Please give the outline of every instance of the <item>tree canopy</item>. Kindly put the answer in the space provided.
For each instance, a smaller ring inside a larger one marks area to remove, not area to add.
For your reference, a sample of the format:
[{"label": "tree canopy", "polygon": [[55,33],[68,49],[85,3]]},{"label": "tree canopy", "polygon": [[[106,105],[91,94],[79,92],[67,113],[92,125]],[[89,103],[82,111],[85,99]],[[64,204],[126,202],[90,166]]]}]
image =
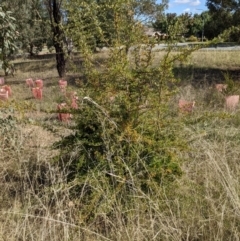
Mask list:
[{"label": "tree canopy", "polygon": [[56,54],[56,59],[59,76],[64,76],[66,72],[65,67],[67,57],[66,45],[69,41],[73,42],[75,47],[81,52],[84,47],[84,43],[88,45],[91,51],[99,47],[116,45],[116,43],[125,43],[127,49],[137,41],[129,34],[137,29],[142,37],[142,42],[144,42],[144,36],[143,32],[145,26],[153,26],[156,31],[160,31],[167,34],[175,31],[175,35],[187,37],[192,36],[200,38],[202,34],[208,39],[212,39],[231,27],[235,27],[234,32],[231,36],[230,40],[235,41],[239,41],[237,30],[240,25],[240,3],[236,0],[207,0],[206,4],[209,10],[199,14],[186,13],[178,15],[175,13],[164,13],[168,6],[168,0],[160,2],[155,0],[18,0],[12,1],[4,0],[0,0],[0,4],[2,7],[2,13],[11,13],[11,17],[18,20],[14,22],[15,30],[19,31],[19,36],[15,37],[13,43],[31,55],[34,55],[41,51],[44,45],[55,48]]},{"label": "tree canopy", "polygon": [[17,48],[15,44],[18,34],[16,30],[16,22],[15,18],[12,17],[12,13],[11,12],[6,10],[4,7],[0,7],[0,29],[1,27],[0,36],[0,48],[1,52],[0,54],[0,58],[2,62],[2,68],[4,69],[6,76],[10,72],[9,55],[13,53]]},{"label": "tree canopy", "polygon": [[215,37],[224,31],[233,26],[237,26],[240,25],[240,2],[237,0],[206,0],[206,4],[209,10],[209,13],[211,17],[211,23],[210,21],[211,29],[211,34],[209,30],[211,37]]}]

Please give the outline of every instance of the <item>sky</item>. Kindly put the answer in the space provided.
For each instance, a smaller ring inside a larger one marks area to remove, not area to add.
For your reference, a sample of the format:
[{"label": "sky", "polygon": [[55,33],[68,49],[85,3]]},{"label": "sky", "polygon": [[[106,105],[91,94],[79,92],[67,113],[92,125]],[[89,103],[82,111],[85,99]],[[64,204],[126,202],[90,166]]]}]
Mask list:
[{"label": "sky", "polygon": [[[176,13],[179,15],[186,12],[194,14],[196,13],[201,14],[201,12],[208,10],[206,6],[206,0],[169,0],[169,6],[167,10],[166,9],[166,13]],[[157,1],[160,2],[161,2],[161,0]]]}]

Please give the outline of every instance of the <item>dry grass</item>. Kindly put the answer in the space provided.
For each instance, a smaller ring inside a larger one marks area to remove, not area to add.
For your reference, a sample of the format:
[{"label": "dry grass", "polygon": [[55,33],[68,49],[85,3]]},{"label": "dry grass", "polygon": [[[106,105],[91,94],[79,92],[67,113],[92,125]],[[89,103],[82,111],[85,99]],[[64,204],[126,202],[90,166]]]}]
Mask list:
[{"label": "dry grass", "polygon": [[[187,62],[182,65],[186,66],[190,66],[189,65],[195,68],[219,69],[223,70],[230,69],[238,69],[240,65],[240,52],[239,50],[235,51],[219,50],[208,50],[210,51],[200,49],[200,50],[193,52],[189,57]],[[159,51],[154,53],[154,60],[153,64],[155,65],[159,63],[164,55],[164,51]],[[178,54],[178,52],[173,52],[172,55],[174,55]],[[177,65],[180,63],[176,63]]]},{"label": "dry grass", "polygon": [[199,68],[215,68],[224,70],[225,69],[238,69],[240,65],[240,51],[216,51],[210,50],[212,51],[206,51],[200,50],[193,53],[190,59],[190,63]]},{"label": "dry grass", "polygon": [[[55,114],[46,113],[46,111],[53,110],[61,97],[57,84],[58,79],[56,70],[51,68],[52,64],[48,63],[49,70],[45,71],[45,65],[31,66],[27,71],[18,69],[15,77],[7,77],[7,83],[11,85],[13,90],[13,100],[26,102],[34,106],[34,111],[26,115],[30,121],[13,124],[13,131],[2,128],[0,156],[1,169],[0,174],[0,183],[1,187],[0,196],[1,215],[0,222],[0,240],[14,241],[19,240],[82,240],[86,241],[95,240],[133,241],[154,240],[198,241],[215,240],[239,240],[240,234],[240,196],[239,181],[240,107],[231,113],[224,109],[224,96],[208,86],[196,87],[191,84],[192,79],[183,82],[179,89],[179,93],[172,99],[170,105],[175,109],[179,98],[196,101],[196,106],[192,114],[178,115],[182,128],[182,137],[188,141],[189,148],[187,152],[178,152],[179,158],[187,160],[182,164],[184,175],[168,187],[158,187],[154,198],[147,196],[137,189],[133,202],[126,207],[120,202],[125,198],[108,197],[109,190],[102,186],[97,177],[89,175],[95,184],[98,191],[106,203],[102,210],[97,209],[93,219],[87,225],[81,204],[83,194],[79,192],[79,198],[72,201],[70,193],[75,184],[66,185],[66,173],[58,169],[52,158],[58,152],[51,150],[51,144],[67,132],[63,126],[59,125]],[[240,66],[238,52],[195,52],[191,60],[193,65],[202,68],[234,68]],[[45,84],[44,91],[44,100],[40,103],[33,99],[30,91],[25,85],[25,78],[42,78]],[[54,134],[41,126],[46,122],[61,131]],[[113,207],[112,212],[113,217],[107,216],[106,211],[109,207]],[[69,81],[78,76],[68,74]],[[224,75],[218,82],[225,82]],[[129,220],[123,220],[126,213]],[[76,88],[73,80],[71,88]]]}]

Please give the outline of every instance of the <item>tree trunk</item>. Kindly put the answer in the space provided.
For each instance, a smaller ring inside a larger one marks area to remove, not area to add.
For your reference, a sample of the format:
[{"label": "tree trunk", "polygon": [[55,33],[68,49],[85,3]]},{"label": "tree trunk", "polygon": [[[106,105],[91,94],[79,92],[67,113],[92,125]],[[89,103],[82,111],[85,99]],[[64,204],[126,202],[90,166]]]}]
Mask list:
[{"label": "tree trunk", "polygon": [[47,5],[50,17],[51,26],[53,34],[53,44],[55,48],[56,54],[56,61],[57,65],[56,65],[59,76],[60,77],[64,77],[66,74],[66,69],[65,67],[66,63],[63,46],[64,44],[64,32],[61,26],[61,21],[62,19],[60,7],[61,7],[61,2],[63,1],[57,0],[47,0]]},{"label": "tree trunk", "polygon": [[56,56],[57,70],[60,78],[64,77],[66,74],[66,70],[65,68],[66,62],[62,46],[60,46],[60,45],[56,43],[55,45],[54,43],[54,45],[56,52]]}]

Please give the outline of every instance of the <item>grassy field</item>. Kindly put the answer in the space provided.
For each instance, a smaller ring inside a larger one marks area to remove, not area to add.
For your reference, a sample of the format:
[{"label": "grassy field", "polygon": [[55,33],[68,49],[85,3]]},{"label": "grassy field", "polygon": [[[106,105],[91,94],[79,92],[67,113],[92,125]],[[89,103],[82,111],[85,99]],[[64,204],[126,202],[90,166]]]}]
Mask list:
[{"label": "grassy field", "polygon": [[[239,95],[240,61],[240,52],[213,51],[209,52],[197,51],[190,56],[187,63],[176,63],[174,70],[175,77],[179,79],[178,90],[174,96],[169,100],[168,107],[173,113],[173,121],[179,129],[179,139],[187,140],[184,151],[177,151],[178,159],[185,161],[180,162],[183,174],[168,186],[156,186],[154,196],[148,196],[137,189],[132,196],[132,203],[124,204],[125,196],[110,195],[110,187],[103,186],[98,176],[88,176],[96,186],[97,193],[102,196],[101,208],[96,207],[96,211],[90,218],[86,218],[85,207],[83,207],[84,193],[79,192],[79,198],[72,199],[71,192],[75,185],[74,181],[66,185],[67,174],[54,164],[54,158],[59,154],[59,150],[51,148],[53,143],[72,132],[69,126],[60,122],[57,118],[56,108],[58,103],[64,100],[64,96],[60,91],[58,84],[59,77],[55,68],[54,59],[42,60],[15,60],[16,71],[15,76],[5,76],[6,83],[12,87],[13,94],[8,103],[1,102],[0,119],[1,123],[0,156],[1,169],[0,174],[0,213],[0,240],[16,241],[44,240],[97,240],[134,241],[153,240],[186,241],[239,240],[240,234],[240,188],[239,184],[240,142],[240,106],[233,111],[226,109],[224,104],[225,96],[229,94]],[[87,91],[79,86],[83,77],[70,66],[66,78],[69,84],[69,90],[77,91],[80,104]],[[31,91],[25,84],[25,80],[30,77],[35,79],[40,78],[44,80],[43,101],[33,99]],[[180,98],[197,102],[194,111],[190,114],[179,114],[177,103]],[[226,83],[231,84],[231,88],[225,93],[218,93],[214,87],[215,83]],[[161,53],[155,57],[155,64],[161,60]],[[81,68],[81,62],[75,60],[77,70]],[[96,58],[101,61],[101,54],[96,54]],[[6,116],[17,116],[17,121],[13,118]]]}]

